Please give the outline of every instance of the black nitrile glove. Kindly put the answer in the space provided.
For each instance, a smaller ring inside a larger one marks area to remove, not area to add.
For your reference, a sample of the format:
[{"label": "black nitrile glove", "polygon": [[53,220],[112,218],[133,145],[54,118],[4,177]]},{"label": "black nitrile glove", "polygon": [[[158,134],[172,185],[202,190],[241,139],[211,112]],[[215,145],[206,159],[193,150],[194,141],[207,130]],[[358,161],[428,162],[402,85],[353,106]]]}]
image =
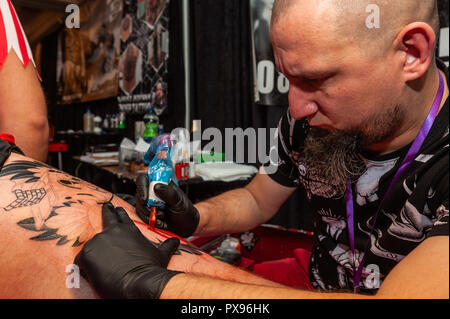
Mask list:
[{"label": "black nitrile glove", "polygon": [[[166,207],[164,210],[158,208],[156,227],[162,229],[170,231],[182,237],[189,237],[195,232],[199,224],[200,217],[198,211],[183,191],[172,182],[168,185],[164,184],[156,184],[154,188],[155,194],[164,202]],[[142,174],[138,176],[136,183],[137,187],[135,200],[136,202],[136,211],[138,215],[145,223],[149,223],[149,219],[150,211],[147,206],[148,195],[149,191],[149,184],[148,175]]]},{"label": "black nitrile glove", "polygon": [[88,242],[76,257],[75,262],[80,268],[80,272],[92,285],[100,297],[111,299],[121,299],[125,298],[136,299],[155,299],[159,298],[164,288],[170,279],[179,272],[170,271],[166,268],[172,256],[176,251],[180,243],[178,238],[171,238],[161,244],[158,248],[146,238],[142,234],[128,216],[123,207],[115,208],[110,204],[104,204],[102,209],[103,227],[104,231],[98,234]]}]

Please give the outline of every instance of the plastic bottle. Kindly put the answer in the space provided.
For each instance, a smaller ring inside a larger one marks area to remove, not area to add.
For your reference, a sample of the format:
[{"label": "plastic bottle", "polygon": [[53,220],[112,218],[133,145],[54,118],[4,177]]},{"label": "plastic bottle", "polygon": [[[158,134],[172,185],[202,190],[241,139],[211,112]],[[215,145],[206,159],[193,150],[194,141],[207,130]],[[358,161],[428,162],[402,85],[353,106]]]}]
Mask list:
[{"label": "plastic bottle", "polygon": [[86,132],[88,131],[89,127],[88,128],[89,122],[88,114],[89,110],[88,108],[88,111],[83,114],[83,131]]},{"label": "plastic bottle", "polygon": [[114,128],[117,129],[118,129],[119,123],[119,115],[117,112],[114,116]]},{"label": "plastic bottle", "polygon": [[114,130],[118,129],[119,119],[119,114],[115,113],[116,114],[112,114],[111,119],[111,129],[115,129]]},{"label": "plastic bottle", "polygon": [[94,133],[99,134],[103,133],[102,132],[101,124],[102,122],[102,118],[100,116],[96,116],[95,118],[94,116]]},{"label": "plastic bottle", "polygon": [[158,133],[159,117],[154,113],[153,108],[149,108],[143,119],[145,124],[144,139],[146,142],[150,144],[157,137]]},{"label": "plastic bottle", "polygon": [[108,130],[110,127],[110,116],[108,115],[106,115],[103,121],[103,125],[102,123],[103,129]]},{"label": "plastic bottle", "polygon": [[118,129],[123,130],[125,129],[125,114],[124,112],[120,112],[119,118]]},{"label": "plastic bottle", "polygon": [[113,115],[112,113],[109,117],[110,123],[110,129],[114,129],[115,127],[114,113]]},{"label": "plastic bottle", "polygon": [[83,116],[83,130],[86,132],[93,132],[94,128],[94,116],[91,112],[89,106],[87,110],[87,111]]}]

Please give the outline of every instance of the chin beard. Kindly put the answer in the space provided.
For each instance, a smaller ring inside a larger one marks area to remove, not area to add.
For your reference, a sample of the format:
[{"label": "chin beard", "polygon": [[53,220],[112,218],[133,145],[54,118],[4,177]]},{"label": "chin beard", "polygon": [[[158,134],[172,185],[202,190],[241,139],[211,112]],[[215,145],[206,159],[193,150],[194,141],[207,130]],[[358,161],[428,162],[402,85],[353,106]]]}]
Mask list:
[{"label": "chin beard", "polygon": [[403,114],[399,106],[393,105],[382,114],[377,116],[373,116],[368,120],[359,125],[359,129],[354,129],[346,132],[342,131],[332,132],[315,127],[311,127],[307,137],[299,159],[300,163],[305,166],[305,170],[300,177],[300,181],[306,189],[309,197],[311,198],[311,194],[327,198],[342,198],[345,194],[348,181],[350,178],[354,182],[365,172],[366,168],[365,160],[361,156],[362,149],[385,140],[394,134],[396,130],[400,125],[403,118]]},{"label": "chin beard", "polygon": [[366,169],[365,163],[360,155],[361,147],[361,136],[357,135],[340,132],[331,133],[323,129],[312,127],[305,141],[305,145],[302,151],[300,162],[306,167],[306,174],[300,178],[309,195],[313,194],[319,196],[329,198],[340,198],[344,196],[348,179],[356,180]]}]

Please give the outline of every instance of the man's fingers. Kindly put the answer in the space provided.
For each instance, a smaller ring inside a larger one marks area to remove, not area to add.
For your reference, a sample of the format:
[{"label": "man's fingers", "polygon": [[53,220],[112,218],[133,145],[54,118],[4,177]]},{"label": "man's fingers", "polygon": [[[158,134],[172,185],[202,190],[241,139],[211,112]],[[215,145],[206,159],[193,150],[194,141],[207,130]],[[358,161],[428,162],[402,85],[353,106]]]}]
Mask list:
[{"label": "man's fingers", "polygon": [[136,183],[137,189],[136,187],[138,198],[138,199],[144,202],[146,202],[148,197],[148,192],[149,182],[148,175],[146,174],[139,174],[137,178]]},{"label": "man's fingers", "polygon": [[165,214],[166,214],[164,210],[163,209],[158,207],[157,209],[156,216],[157,219],[162,221],[165,220]]},{"label": "man's fingers", "polygon": [[87,251],[88,251],[86,247],[84,249],[79,252],[76,256],[73,263],[79,267],[80,275],[84,278],[89,281],[89,278],[86,273],[84,269],[85,269],[85,265],[84,261],[86,257]]},{"label": "man's fingers", "polygon": [[133,222],[128,215],[124,208],[120,207],[115,208],[111,203],[106,203],[108,204],[103,204],[102,208],[102,212],[103,230],[105,230],[119,223],[122,224],[130,225],[135,226]]},{"label": "man's fingers", "polygon": [[136,212],[137,214],[145,224],[149,224],[149,215],[146,214],[146,211],[141,211],[143,210],[136,209]]},{"label": "man's fingers", "polygon": [[159,183],[155,185],[154,190],[156,195],[162,200],[170,207],[172,207],[178,204],[181,200],[182,199],[179,192],[177,192],[177,186],[174,184],[167,185],[165,184]]},{"label": "man's fingers", "polygon": [[82,259],[81,255],[83,252],[84,251],[80,251],[76,256],[74,260],[74,264],[78,266],[80,268],[82,268]]},{"label": "man's fingers", "polygon": [[119,216],[117,214],[114,207],[111,203],[104,203],[102,207],[102,219],[103,229],[105,230],[111,227],[120,222]]},{"label": "man's fingers", "polygon": [[157,210],[156,217],[156,222],[155,227],[161,229],[167,230],[167,225],[165,221],[165,211],[162,209],[158,208]]},{"label": "man's fingers", "polygon": [[168,230],[168,228],[167,223],[162,220],[158,219],[157,220],[155,226],[155,227],[159,229]]},{"label": "man's fingers", "polygon": [[135,225],[129,217],[126,211],[121,207],[117,207],[116,210],[116,211],[118,218],[119,221],[124,224]]},{"label": "man's fingers", "polygon": [[163,242],[159,248],[160,251],[170,258],[177,250],[180,244],[180,240],[177,238],[173,237]]}]

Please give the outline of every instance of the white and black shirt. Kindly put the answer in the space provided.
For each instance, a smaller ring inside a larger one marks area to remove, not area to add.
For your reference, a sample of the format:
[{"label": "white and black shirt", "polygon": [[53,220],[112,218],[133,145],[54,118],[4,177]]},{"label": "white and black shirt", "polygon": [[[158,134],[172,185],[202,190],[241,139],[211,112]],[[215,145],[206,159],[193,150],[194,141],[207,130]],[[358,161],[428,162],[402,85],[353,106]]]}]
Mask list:
[{"label": "white and black shirt", "polygon": [[[414,161],[397,181],[378,216],[372,236],[369,236],[374,215],[402,161],[409,149],[410,145],[390,154],[379,156],[362,155],[366,159],[367,169],[354,185],[353,192],[355,216],[355,247],[356,269],[361,260],[367,244],[370,243],[365,258],[363,272],[359,288],[362,293],[375,293],[384,279],[398,263],[429,236],[449,236],[449,104],[448,99],[438,115],[431,130]],[[315,288],[325,291],[353,290],[353,266],[348,235],[345,198],[336,199],[328,196],[327,187],[308,175],[307,168],[301,163],[300,154],[307,132],[308,126],[306,120],[295,121],[287,110],[286,115],[281,119],[278,130],[278,154],[280,159],[277,171],[269,176],[279,184],[290,187],[297,186],[305,187],[309,197],[314,220],[314,243],[309,270],[311,282]],[[448,71],[442,63],[438,62],[440,68],[444,70],[448,77]]]}]

